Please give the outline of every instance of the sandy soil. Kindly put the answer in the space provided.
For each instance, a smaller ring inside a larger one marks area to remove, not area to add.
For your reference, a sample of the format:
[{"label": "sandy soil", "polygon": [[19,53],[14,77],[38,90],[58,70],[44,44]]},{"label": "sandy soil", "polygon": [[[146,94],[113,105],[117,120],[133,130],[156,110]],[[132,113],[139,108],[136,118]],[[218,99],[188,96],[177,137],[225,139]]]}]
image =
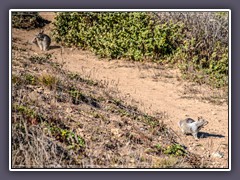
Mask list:
[{"label": "sandy soil", "polygon": [[[199,86],[181,79],[179,70],[172,69],[155,64],[133,62],[121,60],[114,60],[100,59],[89,52],[78,49],[61,48],[58,44],[52,41],[51,49],[46,53],[50,53],[55,61],[66,63],[63,68],[89,78],[107,83],[109,88],[117,90],[125,102],[137,105],[142,110],[152,115],[164,115],[165,123],[175,131],[179,138],[179,142],[183,143],[191,151],[204,156],[208,156],[214,162],[212,167],[228,168],[228,123],[228,104],[221,98],[225,94],[221,91],[212,89],[206,86]],[[198,142],[191,136],[187,136],[182,134],[177,124],[179,120],[188,117],[195,119],[200,116],[210,122],[201,132]],[[39,54],[43,53],[35,46],[28,43],[39,30],[26,31],[13,29],[13,32],[16,36],[26,42],[25,46]],[[54,13],[41,13],[43,18],[53,21]],[[52,23],[44,27],[46,35],[51,33]],[[218,99],[220,103],[212,103],[213,96]]]}]

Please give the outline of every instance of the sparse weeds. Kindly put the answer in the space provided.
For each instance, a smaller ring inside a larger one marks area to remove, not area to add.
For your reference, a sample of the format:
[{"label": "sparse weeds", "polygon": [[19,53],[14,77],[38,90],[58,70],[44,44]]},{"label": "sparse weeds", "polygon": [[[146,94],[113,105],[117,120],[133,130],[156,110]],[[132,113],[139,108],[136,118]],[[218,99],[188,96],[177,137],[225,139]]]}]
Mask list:
[{"label": "sparse weeds", "polygon": [[162,145],[160,144],[156,144],[155,147],[158,151],[162,150]]},{"label": "sparse weeds", "polygon": [[92,115],[94,118],[99,119],[106,121],[106,117],[102,114],[98,112],[93,112]]},{"label": "sparse weeds", "polygon": [[114,98],[110,98],[112,99],[107,102],[115,105],[117,107],[112,106],[108,106],[107,109],[113,113],[119,114],[122,117],[128,117],[134,120],[140,121],[147,124],[151,127],[154,128],[162,125],[159,120],[158,118],[151,116],[150,115],[139,111],[136,107],[130,106],[128,106],[124,105],[122,100]]},{"label": "sparse weeds", "polygon": [[68,73],[68,77],[72,80],[76,80],[77,81],[86,83],[88,85],[93,86],[97,86],[98,84],[98,82],[96,82],[90,79],[86,79],[82,78],[79,74],[73,73]]},{"label": "sparse weeds", "polygon": [[57,83],[58,83],[58,79],[56,77],[49,74],[43,74],[45,75],[41,75],[38,79],[40,84],[41,84],[51,89],[54,87],[56,87]]},{"label": "sparse weeds", "polygon": [[38,80],[37,77],[31,74],[25,74],[24,77],[25,83],[28,84],[33,85],[37,85]]},{"label": "sparse weeds", "polygon": [[70,157],[69,149],[74,150],[77,152],[83,152],[85,147],[85,141],[83,138],[72,131],[60,126],[58,122],[53,122],[49,123],[48,121],[53,121],[50,119],[44,119],[42,115],[36,111],[25,105],[20,105],[14,104],[12,109],[13,113],[12,130],[12,150],[13,154],[12,159],[14,168],[36,168],[45,167],[49,168],[50,166],[54,167],[58,165],[62,167],[70,166],[78,164],[74,158]]},{"label": "sparse weeds", "polygon": [[[25,105],[13,104],[12,108],[12,112],[18,114],[19,114],[24,118],[26,123],[34,125],[38,124],[46,119],[44,117],[42,114],[31,108],[27,105]],[[13,123],[15,123],[14,121]]]},{"label": "sparse weeds", "polygon": [[116,106],[123,106],[121,105],[123,101],[119,99],[113,98],[112,101]]},{"label": "sparse weeds", "polygon": [[22,81],[22,79],[18,76],[14,74],[12,74],[12,83],[15,85],[20,85]]},{"label": "sparse weeds", "polygon": [[214,104],[220,105],[224,103],[227,103],[228,102],[228,98],[226,98],[227,95],[223,97],[219,96],[221,95],[212,94],[212,95],[206,97],[202,97],[201,99],[211,103]]},{"label": "sparse weeds", "polygon": [[116,109],[115,113],[116,111],[117,113],[118,114],[122,117],[131,117],[131,115],[127,110],[123,109]]},{"label": "sparse weeds", "polygon": [[169,143],[168,141],[168,145],[161,144],[159,143],[146,150],[146,153],[151,154],[159,155],[159,156],[164,154],[169,156],[178,157],[183,157],[187,155],[187,151],[185,147],[179,144],[174,143],[170,144]]},{"label": "sparse weeds", "polygon": [[69,89],[67,93],[69,94],[71,98],[71,102],[76,105],[78,105],[82,103],[82,102],[90,105],[96,108],[99,108],[100,106],[98,101],[95,97],[91,95],[87,95],[80,91],[81,90],[75,89],[75,88],[71,86],[70,88],[69,86]]},{"label": "sparse weeds", "polygon": [[60,81],[54,76],[49,74],[45,74],[38,76],[31,73],[27,73],[25,74],[21,75],[23,76],[12,75],[12,80],[13,84],[17,86],[22,84],[23,85],[33,85],[31,86],[41,85],[49,88],[52,89],[52,88],[57,86],[57,83]]},{"label": "sparse weeds", "polygon": [[182,145],[178,144],[173,144],[169,146],[164,150],[164,154],[166,154],[174,156],[184,156],[186,154],[186,150],[185,149]]},{"label": "sparse weeds", "polygon": [[12,47],[13,50],[20,51],[28,51],[26,50],[28,49],[19,47],[15,44],[13,44]]},{"label": "sparse weeds", "polygon": [[154,128],[155,127],[159,125],[159,120],[158,120],[154,117],[147,114],[144,114],[142,118],[143,121],[148,124],[152,127]]},{"label": "sparse weeds", "polygon": [[182,93],[182,98],[194,98],[204,102],[220,105],[224,103],[227,103],[228,99],[228,92],[227,88],[217,89],[212,89],[208,87],[204,86],[206,87],[202,88],[195,84],[191,84],[187,86],[185,84],[184,89]]},{"label": "sparse weeds", "polygon": [[71,97],[72,101],[73,104],[77,105],[81,103],[82,102],[88,103],[88,98],[81,92],[77,90],[70,90],[69,93]]},{"label": "sparse weeds", "polygon": [[85,141],[81,136],[77,135],[74,132],[67,129],[63,129],[54,125],[47,124],[47,129],[51,132],[51,136],[55,137],[58,141],[65,143],[69,149],[84,148],[85,148]]},{"label": "sparse weeds", "polygon": [[31,63],[36,64],[37,63],[38,64],[42,64],[47,63],[49,59],[50,59],[52,55],[48,53],[40,56],[38,55],[34,55],[30,56],[29,60],[30,60]]},{"label": "sparse weeds", "polygon": [[27,117],[35,118],[37,114],[36,112],[28,107],[27,106],[14,104],[13,106],[13,110],[17,111],[17,112],[22,114]]},{"label": "sparse weeds", "polygon": [[44,127],[40,124],[32,126],[27,126],[29,125],[24,124],[24,119],[20,119],[18,123],[12,124],[12,168],[47,168],[62,167],[66,167],[79,164],[75,160],[66,149],[57,142],[53,140],[51,136],[47,136],[44,132]]}]

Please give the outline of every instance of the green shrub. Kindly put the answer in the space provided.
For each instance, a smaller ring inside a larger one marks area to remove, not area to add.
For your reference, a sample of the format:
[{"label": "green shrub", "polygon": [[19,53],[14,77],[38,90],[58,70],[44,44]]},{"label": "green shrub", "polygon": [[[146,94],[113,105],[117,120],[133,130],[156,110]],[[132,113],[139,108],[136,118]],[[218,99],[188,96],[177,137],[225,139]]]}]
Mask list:
[{"label": "green shrub", "polygon": [[173,144],[169,146],[164,150],[164,154],[167,154],[175,156],[184,156],[186,154],[186,150],[185,149],[182,145],[178,144]]},{"label": "green shrub", "polygon": [[171,54],[176,50],[177,46],[176,40],[181,36],[181,27],[177,24],[168,23],[156,25],[150,13],[142,12],[108,12],[104,13],[94,12],[72,12],[74,13],[65,12],[63,13],[58,13],[56,17],[55,26],[53,34],[57,42],[61,42],[68,46],[76,46],[91,50],[101,57],[120,58],[124,58],[134,60],[141,60],[146,59],[155,60],[166,55]]},{"label": "green shrub", "polygon": [[[187,43],[175,54],[173,58],[177,61],[179,67],[182,73],[186,75],[185,78],[193,80],[201,84],[206,83],[211,85],[215,87],[223,87],[228,85],[228,51],[228,47],[221,45],[220,46],[221,42],[217,42],[214,46],[213,51],[206,54],[203,53],[207,51],[198,51],[194,49],[194,45]],[[198,43],[197,42],[193,40],[194,44]],[[187,51],[183,50],[187,48]]]},{"label": "green shrub", "polygon": [[59,141],[67,144],[70,149],[78,148],[83,147],[85,147],[85,141],[81,136],[75,135],[77,134],[69,130],[60,128],[54,125],[52,125],[46,124],[52,135],[52,136],[56,137]]}]

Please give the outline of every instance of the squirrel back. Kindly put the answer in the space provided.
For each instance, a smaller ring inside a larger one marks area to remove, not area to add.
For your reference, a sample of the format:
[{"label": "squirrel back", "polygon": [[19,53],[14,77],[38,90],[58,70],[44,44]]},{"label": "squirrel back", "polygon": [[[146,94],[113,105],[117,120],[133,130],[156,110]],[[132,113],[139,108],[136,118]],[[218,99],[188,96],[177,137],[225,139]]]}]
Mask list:
[{"label": "squirrel back", "polygon": [[181,130],[184,134],[191,134],[197,139],[198,139],[197,135],[200,129],[204,127],[204,126],[208,124],[208,121],[204,120],[202,117],[198,117],[198,120],[196,121],[192,120],[194,119],[189,118],[183,119],[185,120],[180,120],[178,124]]}]

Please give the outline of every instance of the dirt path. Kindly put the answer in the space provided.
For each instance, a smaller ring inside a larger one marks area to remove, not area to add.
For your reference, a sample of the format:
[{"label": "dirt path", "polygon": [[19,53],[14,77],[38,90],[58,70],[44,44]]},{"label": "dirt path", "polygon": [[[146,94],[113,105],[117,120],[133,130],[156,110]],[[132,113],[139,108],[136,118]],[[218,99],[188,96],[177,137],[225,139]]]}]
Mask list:
[{"label": "dirt path", "polygon": [[[217,105],[210,102],[212,97],[217,96],[221,96],[221,92],[212,90],[205,86],[195,86],[191,83],[180,80],[180,73],[176,70],[165,68],[159,65],[146,63],[145,64],[115,60],[109,61],[105,59],[101,60],[92,54],[88,52],[76,49],[61,48],[57,48],[57,44],[53,41],[52,47],[47,53],[52,54],[55,60],[60,62],[65,61],[64,68],[68,70],[99,81],[104,81],[117,90],[125,102],[137,105],[141,110],[154,115],[160,114],[164,116],[165,123],[175,131],[179,137],[179,142],[183,143],[191,151],[204,156],[209,156],[215,153],[215,155],[210,157],[215,162],[213,167],[228,168],[228,107],[227,103],[221,103],[221,105]],[[198,141],[194,140],[192,136],[188,136],[182,135],[177,125],[178,121],[186,117],[197,119],[198,116],[201,116],[210,122],[203,130],[202,137]],[[17,37],[27,42],[33,37],[37,30],[30,31],[14,30]],[[28,44],[26,47],[31,49],[36,53],[41,54],[38,48]],[[43,17],[49,20],[53,20],[53,14],[42,14]],[[52,23],[45,28],[45,32],[49,34],[51,29]],[[222,155],[224,157],[216,157]]]}]

